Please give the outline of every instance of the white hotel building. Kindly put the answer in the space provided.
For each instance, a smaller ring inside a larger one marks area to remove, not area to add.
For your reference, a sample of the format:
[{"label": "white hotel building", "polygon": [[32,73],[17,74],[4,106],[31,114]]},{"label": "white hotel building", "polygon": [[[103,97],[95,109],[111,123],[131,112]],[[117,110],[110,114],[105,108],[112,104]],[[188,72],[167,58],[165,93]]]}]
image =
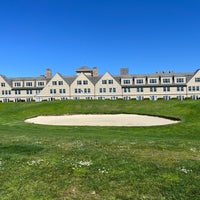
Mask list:
[{"label": "white hotel building", "polygon": [[46,69],[46,75],[38,77],[9,78],[3,75],[0,75],[0,102],[35,101],[41,101],[45,100],[49,101],[53,100],[82,99],[99,99],[97,100],[109,99],[113,100],[120,99],[129,100],[134,99],[139,100],[148,99],[152,100],[163,99],[168,100],[174,98],[182,100],[186,98],[199,99],[200,97],[200,71],[185,73],[176,73],[172,71],[162,72],[157,72],[154,74],[129,74],[128,68],[121,68],[120,75],[113,75],[107,72],[103,75],[98,75],[98,69],[95,67],[91,69],[85,66],[76,70],[76,76],[64,76],[58,73],[56,73],[53,77],[51,69]]}]

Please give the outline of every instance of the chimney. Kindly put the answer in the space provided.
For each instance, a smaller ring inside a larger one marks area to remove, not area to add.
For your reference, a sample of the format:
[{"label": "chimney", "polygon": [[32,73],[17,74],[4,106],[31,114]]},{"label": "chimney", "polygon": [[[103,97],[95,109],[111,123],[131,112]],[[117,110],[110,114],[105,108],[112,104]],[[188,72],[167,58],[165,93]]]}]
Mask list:
[{"label": "chimney", "polygon": [[121,68],[120,71],[120,75],[128,75],[129,73],[129,72],[128,68]]},{"label": "chimney", "polygon": [[52,70],[48,68],[47,70],[46,68],[46,77],[47,79],[51,79],[52,77]]},{"label": "chimney", "polygon": [[98,75],[98,68],[97,67],[93,67],[93,72],[92,76],[95,77],[99,76]]}]

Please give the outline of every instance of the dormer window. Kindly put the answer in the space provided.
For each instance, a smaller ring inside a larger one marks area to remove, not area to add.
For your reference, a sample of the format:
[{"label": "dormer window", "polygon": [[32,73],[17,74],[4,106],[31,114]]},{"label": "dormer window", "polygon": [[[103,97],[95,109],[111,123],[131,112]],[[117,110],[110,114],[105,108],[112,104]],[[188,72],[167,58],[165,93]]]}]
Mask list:
[{"label": "dormer window", "polygon": [[157,83],[157,79],[150,79],[149,83],[150,82],[152,84],[153,84]]},{"label": "dormer window", "polygon": [[130,84],[130,80],[126,79],[128,80],[124,80],[123,83],[126,84]]},{"label": "dormer window", "polygon": [[138,84],[143,84],[144,80],[142,79],[137,79],[136,82]]},{"label": "dormer window", "polygon": [[26,82],[26,86],[29,87],[33,86],[32,85],[32,82]]},{"label": "dormer window", "polygon": [[15,82],[14,85],[16,87],[21,87],[21,82]]},{"label": "dormer window", "polygon": [[164,78],[163,81],[163,83],[170,83],[170,78]]}]

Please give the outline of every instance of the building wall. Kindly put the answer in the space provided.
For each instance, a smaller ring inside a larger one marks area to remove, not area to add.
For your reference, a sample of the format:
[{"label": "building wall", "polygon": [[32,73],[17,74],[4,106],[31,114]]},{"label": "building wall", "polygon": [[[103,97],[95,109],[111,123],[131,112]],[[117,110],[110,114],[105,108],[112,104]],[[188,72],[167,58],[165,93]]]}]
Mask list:
[{"label": "building wall", "polygon": [[98,76],[87,75],[83,73],[79,73],[77,77],[72,78],[71,82],[58,73],[54,75],[51,79],[44,78],[19,78],[9,79],[3,76],[0,76],[0,102],[17,101],[29,101],[34,100],[38,101],[47,100],[53,100],[60,99],[58,100],[71,99],[136,99],[140,100],[145,99],[155,100],[160,99],[170,99],[174,98],[183,99],[189,97],[189,98],[198,99],[200,98],[200,70],[198,70],[193,74],[180,74],[176,75],[172,74],[146,75],[137,75],[133,76],[131,75],[113,76],[107,72],[102,76]]},{"label": "building wall", "polygon": [[55,100],[60,99],[58,100],[65,99],[69,99],[70,95],[70,88],[69,86],[63,78],[57,73],[47,84],[41,91],[37,96],[36,94],[36,99],[37,101],[46,100]]},{"label": "building wall", "polygon": [[73,99],[94,99],[94,85],[85,74],[81,73],[80,73],[72,83],[70,87],[71,94],[70,98]]},{"label": "building wall", "polygon": [[95,98],[98,99],[115,99],[122,98],[122,92],[121,85],[116,81],[114,77],[113,77],[107,72],[106,72],[95,85]]}]

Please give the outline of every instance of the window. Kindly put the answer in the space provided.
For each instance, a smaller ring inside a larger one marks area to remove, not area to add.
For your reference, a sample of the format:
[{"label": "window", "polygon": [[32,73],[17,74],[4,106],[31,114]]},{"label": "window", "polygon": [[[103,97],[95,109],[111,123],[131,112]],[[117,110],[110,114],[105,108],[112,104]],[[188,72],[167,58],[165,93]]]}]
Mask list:
[{"label": "window", "polygon": [[66,93],[66,90],[64,89],[59,89],[59,93],[61,94],[64,93],[62,94]]},{"label": "window", "polygon": [[1,83],[1,87],[5,87],[5,83]]},{"label": "window", "polygon": [[37,89],[36,92],[36,94],[39,94],[41,90],[39,89]]},{"label": "window", "polygon": [[184,82],[184,78],[177,78],[176,81],[178,83],[183,83]]},{"label": "window", "polygon": [[130,84],[130,80],[124,80],[123,83],[126,84]]},{"label": "window", "polygon": [[14,85],[16,87],[20,87],[21,86],[21,82],[15,82]]},{"label": "window", "polygon": [[195,78],[195,82],[200,82],[200,77],[196,77],[198,78]]},{"label": "window", "polygon": [[84,80],[83,83],[83,85],[88,85],[88,80]]},{"label": "window", "polygon": [[113,84],[113,80],[108,80],[108,84]]},{"label": "window", "polygon": [[56,94],[56,89],[50,89],[50,94]]},{"label": "window", "polygon": [[100,90],[100,93],[106,93],[106,88],[100,88],[99,92]]},{"label": "window", "polygon": [[102,84],[107,84],[107,80],[102,80]]},{"label": "window", "polygon": [[63,85],[63,81],[58,81],[58,85]]},{"label": "window", "polygon": [[91,89],[89,88],[85,88],[84,91],[84,93],[91,93]]},{"label": "window", "polygon": [[157,83],[157,79],[150,79],[149,83],[150,82],[152,84],[153,84]]},{"label": "window", "polygon": [[143,79],[137,79],[136,82],[138,84],[143,84]]},{"label": "window", "polygon": [[157,88],[155,87],[150,87],[150,92],[157,92]]},{"label": "window", "polygon": [[82,85],[82,81],[81,80],[77,80],[77,85]]},{"label": "window", "polygon": [[84,93],[91,93],[91,89],[89,88],[85,88],[84,91]]},{"label": "window", "polygon": [[57,81],[52,81],[52,85],[57,85]]},{"label": "window", "polygon": [[32,90],[26,90],[26,94],[32,94]]},{"label": "window", "polygon": [[83,91],[83,90],[79,88],[77,89],[76,87],[75,92],[76,93],[82,93]]},{"label": "window", "polygon": [[177,91],[179,92],[184,91],[184,87],[180,86],[182,87],[177,87]]},{"label": "window", "polygon": [[38,86],[44,86],[44,82],[38,82]]},{"label": "window", "polygon": [[188,89],[188,91],[191,91],[191,86],[189,86]]},{"label": "window", "polygon": [[169,96],[163,96],[163,99],[166,100],[170,100],[172,98]]},{"label": "window", "polygon": [[29,87],[33,86],[32,85],[32,82],[26,82],[26,86]]},{"label": "window", "polygon": [[170,83],[170,78],[164,78],[163,81],[163,83]]},{"label": "window", "polygon": [[109,88],[109,92],[111,93],[115,93],[116,92],[116,88]]},{"label": "window", "polygon": [[9,90],[2,90],[2,95],[11,95],[11,91]]},{"label": "window", "polygon": [[170,87],[163,87],[163,91],[166,92],[170,92]]},{"label": "window", "polygon": [[19,90],[15,90],[15,94],[18,95],[16,94],[21,94],[21,91]]},{"label": "window", "polygon": [[78,93],[82,93],[83,91],[83,90],[79,88],[78,91]]},{"label": "window", "polygon": [[143,88],[137,88],[137,92],[143,92]]},{"label": "window", "polygon": [[130,93],[130,88],[124,88],[124,93]]}]

